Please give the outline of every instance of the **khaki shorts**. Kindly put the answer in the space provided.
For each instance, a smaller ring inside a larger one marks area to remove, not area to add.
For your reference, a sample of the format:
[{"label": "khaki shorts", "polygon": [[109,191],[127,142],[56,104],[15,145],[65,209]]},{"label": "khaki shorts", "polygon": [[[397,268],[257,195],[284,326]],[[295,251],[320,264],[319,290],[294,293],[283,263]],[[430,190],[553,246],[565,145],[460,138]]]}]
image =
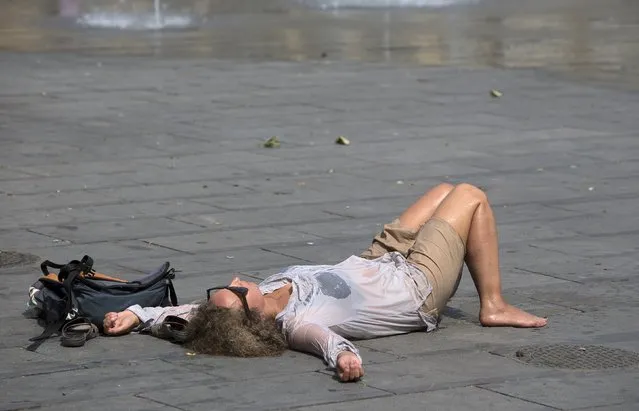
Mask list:
[{"label": "khaki shorts", "polygon": [[371,246],[360,256],[369,259],[377,258],[388,252],[399,252],[412,264],[418,268],[424,273],[432,289],[421,310],[438,318],[442,312],[447,302],[454,294],[460,282],[465,254],[465,245],[457,232],[446,221],[436,218],[432,218],[426,222],[418,232],[412,231],[402,227],[398,219],[384,226],[383,231],[374,238]]}]

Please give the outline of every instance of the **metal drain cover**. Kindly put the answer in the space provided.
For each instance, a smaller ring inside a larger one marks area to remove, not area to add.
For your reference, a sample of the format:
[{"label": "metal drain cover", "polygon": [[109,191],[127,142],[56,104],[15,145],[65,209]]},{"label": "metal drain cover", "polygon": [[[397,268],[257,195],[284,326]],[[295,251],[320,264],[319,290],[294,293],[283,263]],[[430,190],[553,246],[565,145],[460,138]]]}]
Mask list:
[{"label": "metal drain cover", "polygon": [[0,268],[16,266],[29,265],[33,263],[38,260],[38,257],[34,255],[25,253],[21,253],[13,251],[4,251],[0,250]]},{"label": "metal drain cover", "polygon": [[603,369],[629,367],[639,365],[639,353],[618,349],[594,345],[583,345],[553,344],[555,345],[535,346],[529,346],[523,347],[517,350],[514,355],[515,359],[528,364],[538,366],[573,369]]}]

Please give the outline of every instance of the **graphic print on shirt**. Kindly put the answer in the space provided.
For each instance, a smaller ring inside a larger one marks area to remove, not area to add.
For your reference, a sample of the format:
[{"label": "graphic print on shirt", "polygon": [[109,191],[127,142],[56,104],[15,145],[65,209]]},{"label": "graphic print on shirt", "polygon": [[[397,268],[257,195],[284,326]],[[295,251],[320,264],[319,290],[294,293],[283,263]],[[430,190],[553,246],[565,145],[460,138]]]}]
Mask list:
[{"label": "graphic print on shirt", "polygon": [[316,278],[318,282],[320,291],[324,295],[332,297],[336,299],[345,299],[351,295],[351,289],[345,280],[331,272],[328,271],[319,273]]}]

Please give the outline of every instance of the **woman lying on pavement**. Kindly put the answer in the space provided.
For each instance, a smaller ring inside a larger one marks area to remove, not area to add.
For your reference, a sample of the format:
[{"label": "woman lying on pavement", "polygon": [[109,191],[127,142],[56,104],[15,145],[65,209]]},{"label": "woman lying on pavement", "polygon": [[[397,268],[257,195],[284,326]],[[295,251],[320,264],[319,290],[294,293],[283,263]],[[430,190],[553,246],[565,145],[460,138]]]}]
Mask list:
[{"label": "woman lying on pavement", "polygon": [[186,346],[197,352],[216,355],[245,356],[280,355],[287,347],[321,356],[342,381],[355,381],[364,375],[362,360],[356,347],[348,339],[365,339],[400,334],[420,330],[431,331],[437,328],[442,310],[455,292],[461,277],[463,262],[467,264],[480,299],[479,321],[484,326],[543,327],[547,321],[506,303],[501,294],[497,233],[493,213],[485,194],[480,189],[468,184],[452,185],[442,184],[429,191],[375,237],[369,249],[359,256],[353,256],[336,265],[292,266],[258,284],[236,278],[227,286],[207,290],[207,301],[202,304],[190,304],[174,307],[147,307],[133,306],[119,313],[108,313],[104,320],[105,333],[113,335],[125,334],[133,330],[154,332],[167,316],[172,315],[188,320]]}]

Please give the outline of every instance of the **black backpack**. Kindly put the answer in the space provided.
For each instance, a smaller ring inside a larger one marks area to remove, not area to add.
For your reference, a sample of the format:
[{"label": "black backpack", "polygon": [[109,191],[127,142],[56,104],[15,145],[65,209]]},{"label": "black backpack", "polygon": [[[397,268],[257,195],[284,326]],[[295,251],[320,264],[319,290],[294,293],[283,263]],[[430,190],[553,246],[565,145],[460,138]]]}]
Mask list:
[{"label": "black backpack", "polygon": [[[26,349],[33,352],[47,339],[60,331],[65,323],[83,316],[102,330],[105,313],[122,311],[132,305],[138,304],[143,307],[156,306],[173,306],[178,304],[177,297],[172,282],[175,276],[175,271],[167,261],[145,277],[134,281],[128,281],[95,272],[93,268],[93,259],[85,255],[80,261],[75,260],[63,265],[46,260],[41,265],[43,276],[29,288],[29,305],[33,315],[45,321],[45,328],[41,335],[30,339],[33,343]],[[49,272],[49,267],[59,270],[58,274]]]}]

